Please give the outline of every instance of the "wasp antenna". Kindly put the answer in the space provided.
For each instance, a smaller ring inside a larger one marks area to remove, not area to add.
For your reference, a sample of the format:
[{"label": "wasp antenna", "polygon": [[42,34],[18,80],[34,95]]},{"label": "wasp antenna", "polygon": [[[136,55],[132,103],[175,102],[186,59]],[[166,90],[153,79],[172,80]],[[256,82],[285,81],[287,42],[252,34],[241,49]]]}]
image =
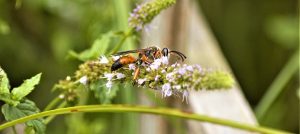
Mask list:
[{"label": "wasp antenna", "polygon": [[170,53],[174,53],[181,57],[181,59],[183,62],[185,58],[186,60],[186,56],[182,53],[177,51],[170,51]]},{"label": "wasp antenna", "polygon": [[172,53],[174,52],[170,53],[171,54],[176,54],[176,56],[177,56],[182,60],[180,61],[184,61],[184,57],[183,56],[176,53]]},{"label": "wasp antenna", "polygon": [[180,55],[185,58],[187,57],[182,53],[177,51],[170,51],[175,53],[179,55]]}]

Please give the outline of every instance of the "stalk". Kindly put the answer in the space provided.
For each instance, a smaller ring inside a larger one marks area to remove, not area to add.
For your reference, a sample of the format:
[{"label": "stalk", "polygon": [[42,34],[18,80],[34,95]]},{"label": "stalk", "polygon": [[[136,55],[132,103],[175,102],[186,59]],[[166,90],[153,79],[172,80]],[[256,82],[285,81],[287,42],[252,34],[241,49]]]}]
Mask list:
[{"label": "stalk", "polygon": [[157,108],[141,106],[119,105],[87,105],[83,106],[77,106],[73,107],[61,108],[53,110],[45,111],[40,113],[34,114],[15,120],[5,123],[0,126],[0,130],[13,126],[17,124],[26,122],[27,121],[48,116],[58,115],[63,114],[68,114],[82,112],[102,112],[123,113],[131,112],[138,113],[144,113],[151,114],[168,116],[177,117],[181,118],[194,120],[207,122],[222,125],[254,132],[264,133],[271,134],[285,134],[289,132],[287,132],[282,131],[273,129],[259,126],[255,126],[238,122],[222,119],[211,117],[205,115],[201,115],[192,113],[183,112],[181,111],[168,108]]}]

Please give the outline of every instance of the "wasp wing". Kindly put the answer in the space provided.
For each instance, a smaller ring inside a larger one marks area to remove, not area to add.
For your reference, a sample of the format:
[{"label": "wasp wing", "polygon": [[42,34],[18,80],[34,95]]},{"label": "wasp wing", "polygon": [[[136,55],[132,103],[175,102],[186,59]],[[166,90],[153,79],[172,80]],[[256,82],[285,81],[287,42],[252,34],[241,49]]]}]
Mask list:
[{"label": "wasp wing", "polygon": [[115,56],[127,54],[132,53],[137,53],[139,51],[137,50],[127,50],[129,51],[124,51],[118,52],[112,55],[114,55]]},{"label": "wasp wing", "polygon": [[123,55],[131,53],[140,53],[138,52],[143,53],[147,50],[149,49],[147,48],[145,49],[141,49],[131,50],[118,52],[112,55],[116,56]]}]

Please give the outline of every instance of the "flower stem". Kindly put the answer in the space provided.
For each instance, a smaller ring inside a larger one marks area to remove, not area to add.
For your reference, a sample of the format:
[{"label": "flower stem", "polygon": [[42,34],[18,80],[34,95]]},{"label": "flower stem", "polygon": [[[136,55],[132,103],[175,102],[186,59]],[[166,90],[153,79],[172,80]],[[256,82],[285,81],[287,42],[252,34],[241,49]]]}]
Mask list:
[{"label": "flower stem", "polygon": [[126,41],[127,37],[131,36],[131,35],[133,31],[132,27],[131,29],[130,29],[125,33],[120,41],[113,49],[110,53],[110,55],[115,53],[118,52],[124,42]]},{"label": "flower stem", "polygon": [[58,97],[55,98],[47,105],[43,111],[45,111],[53,109],[55,105],[57,105],[62,99]]},{"label": "flower stem", "polygon": [[123,113],[127,112],[144,113],[152,114],[169,116],[195,120],[199,121],[203,121],[212,123],[231,127],[237,128],[250,131],[271,134],[280,134],[289,133],[278,130],[274,130],[274,129],[251,125],[233,121],[211,117],[205,115],[201,115],[190,113],[180,111],[172,109],[166,108],[157,108],[141,106],[118,105],[86,105],[84,106],[77,106],[73,107],[61,108],[53,110],[45,111],[40,113],[34,114],[15,120],[5,123],[0,126],[0,130],[2,130],[8,127],[34,119],[40,118],[46,116],[50,116],[62,114],[67,114],[81,112],[104,112]]}]

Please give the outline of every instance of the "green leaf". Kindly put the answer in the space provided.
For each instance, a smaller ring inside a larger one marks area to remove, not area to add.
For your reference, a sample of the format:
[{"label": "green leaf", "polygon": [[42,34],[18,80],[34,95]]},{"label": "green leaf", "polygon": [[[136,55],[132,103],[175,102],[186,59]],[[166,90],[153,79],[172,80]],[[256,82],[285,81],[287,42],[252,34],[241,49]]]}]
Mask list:
[{"label": "green leaf", "polygon": [[9,89],[10,88],[9,81],[6,74],[2,68],[0,66],[0,100],[1,100],[8,104],[16,106],[19,102],[12,99],[11,96]]},{"label": "green leaf", "polygon": [[117,90],[118,92],[119,88],[118,86],[113,86],[110,90],[109,92],[109,88],[108,90],[105,86],[102,86],[106,84],[103,82],[98,81],[90,84],[90,88],[93,92],[94,90],[94,96],[99,100],[101,104],[107,104],[111,103],[111,101],[117,94]]},{"label": "green leaf", "polygon": [[103,35],[99,38],[94,41],[91,48],[84,51],[80,53],[79,54],[73,51],[70,51],[69,54],[72,57],[76,58],[80,60],[85,61],[92,59],[96,59],[97,58],[101,55],[103,55],[107,53],[107,50],[109,46],[111,39],[111,37],[114,35],[110,32]]},{"label": "green leaf", "polygon": [[9,87],[10,89],[9,81],[6,74],[2,68],[0,66],[0,94],[9,94]]},{"label": "green leaf", "polygon": [[19,102],[19,101],[14,100],[12,99],[10,94],[8,93],[3,93],[1,94],[0,95],[0,100],[1,100],[8,104],[15,106],[20,103]]},{"label": "green leaf", "polygon": [[37,85],[39,83],[41,75],[41,73],[38,74],[31,78],[26,80],[18,87],[13,89],[12,92],[12,99],[16,100],[20,100],[26,96],[33,91],[35,85]]},{"label": "green leaf", "polygon": [[[27,100],[22,100],[21,103],[16,106],[13,106],[8,104],[4,104],[2,107],[2,112],[6,120],[9,121],[15,120],[20,118],[40,112],[40,110],[36,107],[35,103],[31,101],[26,99]],[[29,128],[26,128],[27,130],[31,128],[37,133],[35,134],[44,134],[46,129],[46,126],[42,118],[38,118],[40,119],[36,119],[26,122],[25,125]]]}]

